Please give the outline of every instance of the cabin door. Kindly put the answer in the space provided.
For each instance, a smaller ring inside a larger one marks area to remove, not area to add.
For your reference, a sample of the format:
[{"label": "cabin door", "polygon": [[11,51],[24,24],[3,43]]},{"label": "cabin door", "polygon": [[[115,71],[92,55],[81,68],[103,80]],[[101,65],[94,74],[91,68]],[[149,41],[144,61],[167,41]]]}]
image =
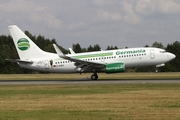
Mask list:
[{"label": "cabin door", "polygon": [[155,58],[155,54],[154,50],[150,50],[150,58],[153,59]]},{"label": "cabin door", "polygon": [[45,62],[45,69],[49,69],[49,61],[47,59]]}]

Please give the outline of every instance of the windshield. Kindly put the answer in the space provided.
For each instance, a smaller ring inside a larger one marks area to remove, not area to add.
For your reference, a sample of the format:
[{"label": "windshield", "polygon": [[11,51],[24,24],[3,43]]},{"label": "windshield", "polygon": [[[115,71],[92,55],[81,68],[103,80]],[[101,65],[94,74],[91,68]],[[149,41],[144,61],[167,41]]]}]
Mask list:
[{"label": "windshield", "polygon": [[160,51],[160,53],[166,53],[168,51]]}]

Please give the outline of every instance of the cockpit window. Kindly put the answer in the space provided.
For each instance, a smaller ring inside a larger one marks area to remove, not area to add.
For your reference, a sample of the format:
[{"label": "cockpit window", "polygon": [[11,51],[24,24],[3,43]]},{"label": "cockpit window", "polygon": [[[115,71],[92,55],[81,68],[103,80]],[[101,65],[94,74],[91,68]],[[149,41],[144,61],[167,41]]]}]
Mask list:
[{"label": "cockpit window", "polygon": [[160,51],[160,53],[166,53],[168,51]]}]

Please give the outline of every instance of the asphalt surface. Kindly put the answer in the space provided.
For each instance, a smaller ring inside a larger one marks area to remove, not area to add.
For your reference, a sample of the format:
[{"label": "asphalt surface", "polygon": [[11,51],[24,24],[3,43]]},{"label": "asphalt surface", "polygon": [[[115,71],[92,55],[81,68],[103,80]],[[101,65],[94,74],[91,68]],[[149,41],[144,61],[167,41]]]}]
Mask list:
[{"label": "asphalt surface", "polygon": [[154,83],[180,83],[180,79],[159,79],[161,80],[156,79],[140,80],[141,79],[137,80],[120,80],[122,79],[118,80],[95,80],[86,79],[82,80],[3,80],[5,81],[1,80],[0,83],[0,85],[32,85],[49,84],[137,84],[141,83],[139,84]]}]

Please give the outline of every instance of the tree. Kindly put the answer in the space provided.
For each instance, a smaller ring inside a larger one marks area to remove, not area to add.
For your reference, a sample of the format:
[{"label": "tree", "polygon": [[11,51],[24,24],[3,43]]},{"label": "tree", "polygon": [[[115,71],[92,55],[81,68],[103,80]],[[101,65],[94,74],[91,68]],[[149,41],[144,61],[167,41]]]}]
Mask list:
[{"label": "tree", "polygon": [[75,44],[73,44],[73,51],[76,53],[81,53],[82,51],[81,47],[79,43]]},{"label": "tree", "polygon": [[152,47],[160,48],[165,49],[165,47],[161,44],[163,43],[154,42],[156,43],[153,43]]},{"label": "tree", "polygon": [[94,47],[93,51],[100,51],[101,49],[99,45],[97,44],[95,44]]},{"label": "tree", "polygon": [[107,50],[111,50],[111,48],[108,44]]},{"label": "tree", "polygon": [[[68,54],[69,52],[69,51],[61,46],[57,45],[59,48],[64,54]],[[53,48],[54,50],[54,47]]]},{"label": "tree", "polygon": [[94,51],[94,48],[90,45],[87,49],[88,52],[90,52]]},{"label": "tree", "polygon": [[25,34],[33,41],[37,40],[36,39],[36,36],[33,36],[29,31],[25,31]]},{"label": "tree", "polygon": [[81,51],[83,52],[87,52],[86,48],[82,48]]},{"label": "tree", "polygon": [[113,47],[112,45],[110,46],[109,47],[108,45],[107,50],[111,50],[118,49],[118,47],[117,46]]}]

